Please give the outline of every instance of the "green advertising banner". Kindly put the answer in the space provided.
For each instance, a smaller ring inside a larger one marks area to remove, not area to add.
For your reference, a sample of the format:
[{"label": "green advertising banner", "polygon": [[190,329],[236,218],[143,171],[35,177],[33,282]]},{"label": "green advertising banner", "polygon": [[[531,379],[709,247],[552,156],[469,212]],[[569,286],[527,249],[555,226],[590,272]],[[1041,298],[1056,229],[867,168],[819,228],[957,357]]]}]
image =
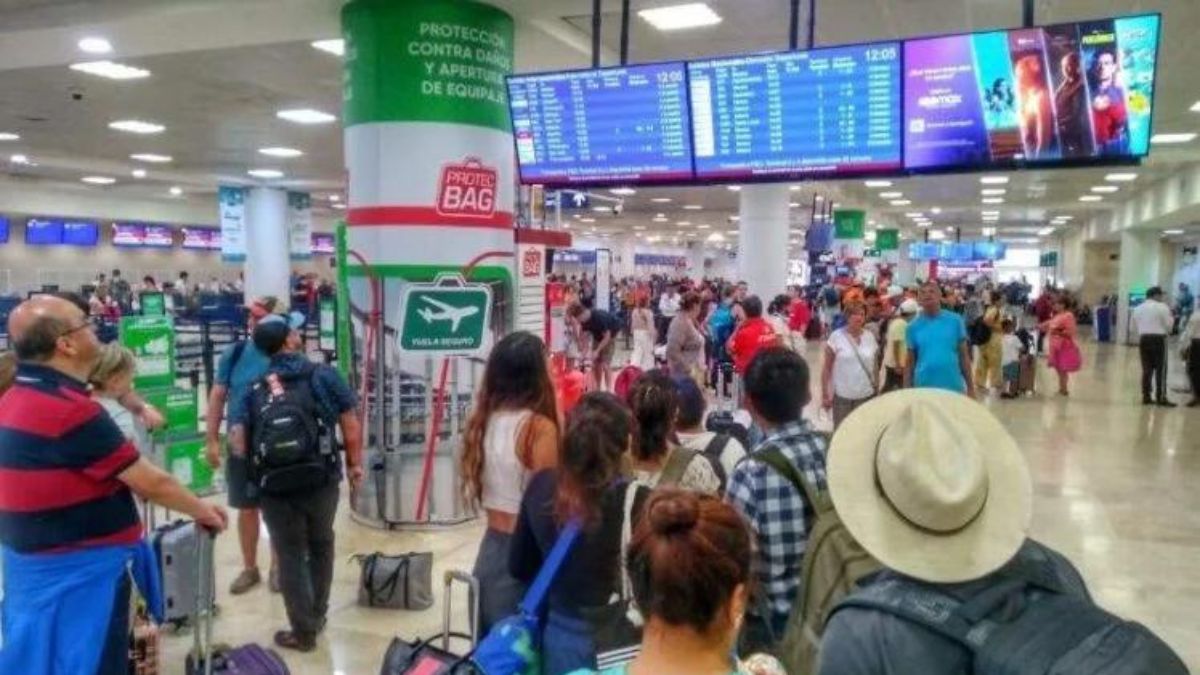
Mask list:
[{"label": "green advertising banner", "polygon": [[130,349],[137,359],[137,367],[133,386],[139,390],[156,387],[172,387],[175,382],[175,333],[173,321],[169,316],[126,316],[121,319],[119,334],[120,344]]},{"label": "green advertising banner", "polygon": [[345,125],[394,120],[462,123],[511,132],[505,76],[513,71],[514,22],[508,14],[491,6],[469,0],[427,0],[400,2],[393,0],[352,0],[342,10],[343,31],[346,38]]},{"label": "green advertising banner", "polygon": [[326,351],[335,351],[337,347],[336,324],[336,314],[335,301],[331,298],[323,298],[319,304],[319,349]]},{"label": "green advertising banner", "polygon": [[161,439],[169,436],[189,435],[197,433],[199,420],[198,391],[191,389],[169,388],[145,390],[142,394],[145,400],[154,406],[162,413],[166,420],[164,426],[155,433],[155,439]]},{"label": "green advertising banner", "polygon": [[160,292],[145,292],[140,295],[140,302],[141,314],[144,316],[163,316],[166,314],[165,301],[165,295]]},{"label": "green advertising banner", "polygon": [[835,210],[833,216],[835,233],[834,240],[862,240],[865,234],[866,212],[859,210]]},{"label": "green advertising banner", "polygon": [[163,456],[166,471],[171,474],[183,485],[194,492],[203,494],[213,489],[213,470],[204,458],[205,440],[201,435],[192,437],[172,441],[167,444]]},{"label": "green advertising banner", "polygon": [[883,251],[890,251],[899,250],[899,229],[880,229],[876,231],[876,241],[875,245],[878,250]]}]

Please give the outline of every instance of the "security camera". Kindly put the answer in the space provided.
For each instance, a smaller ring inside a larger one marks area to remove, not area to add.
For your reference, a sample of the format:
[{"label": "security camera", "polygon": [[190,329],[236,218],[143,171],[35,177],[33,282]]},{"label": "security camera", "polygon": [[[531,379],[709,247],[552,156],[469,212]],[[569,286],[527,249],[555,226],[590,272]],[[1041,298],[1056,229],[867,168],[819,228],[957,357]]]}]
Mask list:
[{"label": "security camera", "polygon": [[739,218],[736,216],[731,215],[726,218],[728,224],[734,224],[738,222]]},{"label": "security camera", "polygon": [[75,88],[70,88],[68,92],[72,100],[77,102],[84,100],[84,93],[81,89]]},{"label": "security camera", "polygon": [[619,216],[623,213],[624,207],[623,200],[622,202],[618,202],[612,207],[612,211],[614,216]]}]

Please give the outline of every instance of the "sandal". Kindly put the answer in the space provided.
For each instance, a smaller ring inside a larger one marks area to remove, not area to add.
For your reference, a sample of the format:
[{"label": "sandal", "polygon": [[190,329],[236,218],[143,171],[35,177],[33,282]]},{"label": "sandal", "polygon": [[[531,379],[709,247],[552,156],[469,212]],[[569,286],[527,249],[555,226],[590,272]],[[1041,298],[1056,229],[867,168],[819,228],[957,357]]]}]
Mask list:
[{"label": "sandal", "polygon": [[274,643],[281,648],[302,652],[310,652],[314,650],[316,646],[315,639],[311,638],[305,639],[293,631],[277,631],[274,636]]}]

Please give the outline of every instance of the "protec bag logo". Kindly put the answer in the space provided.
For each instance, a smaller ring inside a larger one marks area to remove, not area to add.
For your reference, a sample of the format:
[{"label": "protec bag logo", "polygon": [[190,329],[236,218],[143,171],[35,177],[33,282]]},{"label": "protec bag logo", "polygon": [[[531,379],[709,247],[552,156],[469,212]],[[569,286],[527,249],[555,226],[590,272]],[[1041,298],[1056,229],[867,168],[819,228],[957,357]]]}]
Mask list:
[{"label": "protec bag logo", "polygon": [[496,214],[496,188],[498,181],[498,171],[494,168],[485,166],[478,157],[466,157],[462,163],[448,163],[442,166],[436,209],[439,215],[462,217],[489,218]]},{"label": "protec bag logo", "polygon": [[529,248],[523,253],[522,260],[522,278],[535,278],[541,276],[544,264],[542,252],[535,248]]}]

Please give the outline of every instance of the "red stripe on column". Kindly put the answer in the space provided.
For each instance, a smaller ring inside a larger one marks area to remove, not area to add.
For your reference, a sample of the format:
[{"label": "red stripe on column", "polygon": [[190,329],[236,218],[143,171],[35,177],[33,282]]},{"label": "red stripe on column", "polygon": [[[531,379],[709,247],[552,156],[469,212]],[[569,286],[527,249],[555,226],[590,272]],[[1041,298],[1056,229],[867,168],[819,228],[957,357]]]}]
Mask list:
[{"label": "red stripe on column", "polygon": [[348,226],[432,226],[497,229],[512,229],[514,221],[513,214],[509,212],[497,212],[492,215],[484,217],[445,214],[432,207],[398,206],[381,206],[349,209],[347,220]]}]

